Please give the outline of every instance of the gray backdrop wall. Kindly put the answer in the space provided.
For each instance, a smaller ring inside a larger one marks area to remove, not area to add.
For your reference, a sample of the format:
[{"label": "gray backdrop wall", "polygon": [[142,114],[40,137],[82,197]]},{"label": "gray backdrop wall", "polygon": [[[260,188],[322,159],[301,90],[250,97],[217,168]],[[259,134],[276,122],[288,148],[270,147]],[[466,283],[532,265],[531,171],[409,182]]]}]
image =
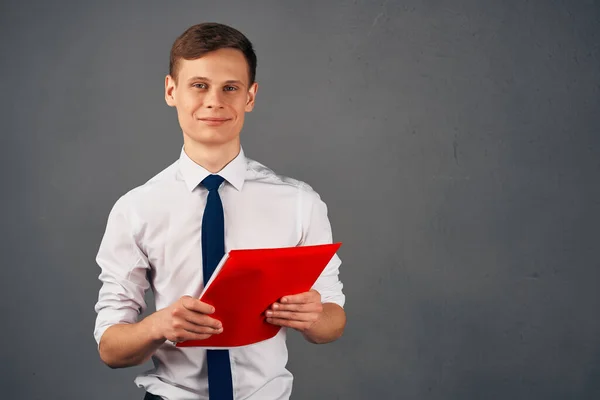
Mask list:
[{"label": "gray backdrop wall", "polygon": [[101,364],[92,335],[100,272],[94,260],[110,208],[119,195],[145,181],[177,158],[183,142],[174,111],[164,103],[163,86],[171,43],[186,27],[205,20],[235,25],[254,42],[259,59],[257,108],[248,118],[242,137],[245,152],[278,172],[309,182],[329,205],[335,240],[344,241],[341,253],[349,322],[343,339],[331,345],[314,346],[291,334],[289,367],[296,377],[293,399],[600,399],[600,261],[598,225],[600,218],[600,4],[596,1],[362,1],[180,2],[1,2],[0,11],[2,228],[2,277],[0,281],[1,397],[15,399],[137,399],[143,393],[131,382],[137,372],[150,366],[113,371]]}]

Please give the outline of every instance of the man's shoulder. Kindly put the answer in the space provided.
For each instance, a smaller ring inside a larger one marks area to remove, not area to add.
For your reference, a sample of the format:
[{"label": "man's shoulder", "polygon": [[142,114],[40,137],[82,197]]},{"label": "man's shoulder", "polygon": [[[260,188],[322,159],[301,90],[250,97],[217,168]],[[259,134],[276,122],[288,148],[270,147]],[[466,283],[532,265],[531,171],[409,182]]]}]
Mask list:
[{"label": "man's shoulder", "polygon": [[120,200],[128,202],[130,204],[136,204],[142,202],[147,203],[153,199],[158,199],[157,195],[164,196],[172,192],[174,186],[181,185],[181,180],[179,177],[178,161],[175,161],[143,183],[130,189],[122,195]]},{"label": "man's shoulder", "polygon": [[251,182],[271,184],[272,185],[281,187],[281,186],[302,191],[306,193],[315,193],[314,189],[306,182],[292,177],[279,174],[275,172],[265,165],[255,160],[247,158],[247,180]]}]

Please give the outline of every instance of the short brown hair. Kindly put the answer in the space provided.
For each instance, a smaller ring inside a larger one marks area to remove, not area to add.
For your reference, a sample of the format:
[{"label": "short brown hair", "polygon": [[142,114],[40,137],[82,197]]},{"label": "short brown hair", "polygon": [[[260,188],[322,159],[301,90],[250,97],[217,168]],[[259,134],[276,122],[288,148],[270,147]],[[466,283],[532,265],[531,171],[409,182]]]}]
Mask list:
[{"label": "short brown hair", "polygon": [[224,48],[231,48],[239,50],[243,53],[248,65],[250,84],[254,84],[256,73],[257,59],[252,44],[247,37],[237,30],[227,25],[216,23],[202,23],[190,27],[176,39],[171,49],[170,56],[169,73],[177,82],[178,63],[180,59],[184,59],[191,60],[199,58],[209,52]]}]

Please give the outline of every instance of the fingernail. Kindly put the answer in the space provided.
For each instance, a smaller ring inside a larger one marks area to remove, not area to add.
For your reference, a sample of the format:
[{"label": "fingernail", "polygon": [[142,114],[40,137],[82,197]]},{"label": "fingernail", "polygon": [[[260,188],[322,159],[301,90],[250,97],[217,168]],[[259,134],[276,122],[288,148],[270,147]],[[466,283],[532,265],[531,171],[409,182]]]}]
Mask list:
[{"label": "fingernail", "polygon": [[273,309],[278,309],[279,307],[279,305],[275,303],[274,305],[273,303]]},{"label": "fingernail", "polygon": [[273,314],[273,312],[271,311],[267,311],[266,314],[268,317],[272,316]]},{"label": "fingernail", "polygon": [[282,303],[287,303],[287,298],[282,298],[282,302],[281,300]]}]

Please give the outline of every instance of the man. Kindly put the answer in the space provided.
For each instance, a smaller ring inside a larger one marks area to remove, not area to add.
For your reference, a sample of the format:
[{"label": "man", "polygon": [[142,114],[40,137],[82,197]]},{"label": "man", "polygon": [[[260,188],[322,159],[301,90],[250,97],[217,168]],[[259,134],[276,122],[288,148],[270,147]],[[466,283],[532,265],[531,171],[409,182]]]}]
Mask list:
[{"label": "man", "polygon": [[[137,377],[136,384],[146,390],[146,399],[182,400],[187,399],[289,399],[293,377],[287,369],[286,328],[299,330],[310,343],[328,343],[342,336],[346,320],[343,307],[345,299],[338,273],[341,262],[335,255],[309,292],[286,296],[271,306],[266,313],[267,322],[284,327],[274,338],[251,345],[227,350],[206,350],[200,347],[177,348],[173,342],[204,339],[228,329],[211,316],[213,307],[197,299],[219,258],[229,249],[283,247],[331,243],[332,235],[325,204],[308,184],[278,175],[257,162],[246,158],[240,144],[240,134],[246,113],[253,110],[258,86],[255,80],[256,58],[251,42],[239,31],[221,24],[207,23],[191,27],[176,40],[171,50],[170,69],[165,81],[165,98],[168,105],[176,108],[184,139],[180,159],[148,181],[119,198],[111,211],[97,257],[102,285],[95,309],[98,314],[94,333],[102,360],[112,368],[135,366],[152,358],[155,368]],[[144,292],[153,289],[157,311],[138,322],[138,316],[145,309]]]}]

